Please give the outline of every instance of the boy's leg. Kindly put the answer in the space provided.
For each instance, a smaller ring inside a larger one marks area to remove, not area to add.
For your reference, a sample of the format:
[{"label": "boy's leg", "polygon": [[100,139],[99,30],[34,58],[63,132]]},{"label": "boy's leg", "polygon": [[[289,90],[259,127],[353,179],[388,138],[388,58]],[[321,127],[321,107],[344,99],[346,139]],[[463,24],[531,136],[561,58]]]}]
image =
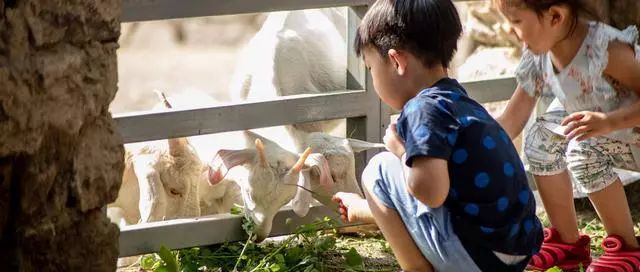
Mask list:
[{"label": "boy's leg", "polygon": [[378,200],[375,194],[371,194],[369,189],[365,189],[365,193],[367,200],[375,219],[376,223],[382,232],[387,242],[389,243],[398,262],[403,271],[434,271],[432,266],[424,257],[407,230],[400,216],[395,210],[388,208]]},{"label": "boy's leg", "polygon": [[480,272],[479,269],[462,244],[455,233],[450,219],[451,215],[445,206],[432,209],[420,202],[407,191],[402,161],[389,152],[383,152],[373,157],[363,172],[362,182],[366,197],[376,222],[391,246],[397,259],[404,270],[413,271],[452,271]]},{"label": "boy's leg", "polygon": [[[420,250],[411,236],[397,211],[388,207],[380,201],[374,192],[374,188],[376,179],[366,174],[374,171],[378,164],[383,164],[381,157],[390,155],[386,153],[382,153],[373,158],[363,174],[362,183],[367,201],[376,223],[382,232],[386,240],[389,244],[399,264],[403,271],[434,271],[432,266],[422,254]],[[402,175],[402,167],[396,167],[395,171],[401,171],[397,174]],[[389,167],[389,165],[384,166]]]}]

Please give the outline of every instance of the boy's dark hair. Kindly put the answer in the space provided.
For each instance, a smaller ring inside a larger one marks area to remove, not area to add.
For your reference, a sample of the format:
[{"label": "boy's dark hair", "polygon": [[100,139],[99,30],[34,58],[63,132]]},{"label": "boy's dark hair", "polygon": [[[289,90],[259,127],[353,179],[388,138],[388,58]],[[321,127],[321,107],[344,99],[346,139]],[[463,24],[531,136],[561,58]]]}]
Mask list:
[{"label": "boy's dark hair", "polygon": [[600,20],[601,18],[600,14],[591,9],[593,8],[587,1],[581,0],[494,0],[498,5],[522,7],[527,8],[535,12],[538,16],[542,16],[543,12],[554,6],[564,5],[567,6],[573,15],[572,22],[568,35],[570,35],[575,29],[578,23],[579,17],[583,16],[595,20]]},{"label": "boy's dark hair", "polygon": [[405,50],[420,59],[425,66],[430,67],[440,64],[444,67],[448,66],[457,48],[457,43],[462,31],[462,27],[457,10],[451,0],[377,0],[369,9],[357,30],[354,43],[356,53],[359,57],[366,46],[371,46],[377,50],[386,61],[387,51],[394,48]]}]

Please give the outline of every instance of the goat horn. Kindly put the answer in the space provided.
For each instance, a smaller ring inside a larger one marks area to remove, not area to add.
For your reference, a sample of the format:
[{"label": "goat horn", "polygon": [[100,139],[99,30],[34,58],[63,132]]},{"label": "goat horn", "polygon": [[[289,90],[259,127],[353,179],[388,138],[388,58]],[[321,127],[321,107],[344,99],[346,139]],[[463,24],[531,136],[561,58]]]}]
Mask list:
[{"label": "goat horn", "polygon": [[166,108],[172,109],[172,105],[169,102],[164,92],[157,90],[153,90],[159,98],[162,101]]},{"label": "goat horn", "polygon": [[259,158],[260,162],[262,166],[266,166],[267,164],[266,156],[265,155],[264,150],[264,146],[261,140],[259,138],[255,140],[255,144],[256,148]]},{"label": "goat horn", "polygon": [[304,165],[306,160],[310,154],[312,150],[311,147],[308,147],[303,153],[300,157],[298,161],[296,163],[292,168],[291,171],[294,171],[299,172],[302,168]]}]

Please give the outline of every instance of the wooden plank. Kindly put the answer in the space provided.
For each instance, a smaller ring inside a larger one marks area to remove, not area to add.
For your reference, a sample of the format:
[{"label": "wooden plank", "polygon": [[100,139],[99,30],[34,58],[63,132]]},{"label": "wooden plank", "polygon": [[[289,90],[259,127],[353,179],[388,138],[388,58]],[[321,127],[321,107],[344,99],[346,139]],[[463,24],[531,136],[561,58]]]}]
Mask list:
[{"label": "wooden plank", "polygon": [[123,0],[121,22],[127,22],[182,18],[205,16],[225,15],[234,14],[266,12],[301,9],[324,8],[331,7],[368,5],[374,2],[373,0],[187,0]]},{"label": "wooden plank", "polygon": [[[367,9],[366,7],[352,7],[348,9],[347,18],[347,89],[365,89],[366,85],[366,69],[362,58],[356,56],[353,41],[359,24]],[[367,122],[368,116],[347,119],[346,128],[346,137],[363,140],[367,140]],[[365,152],[358,154],[354,154],[356,176],[359,185],[360,184],[362,172],[367,163],[367,157]],[[367,99],[369,96],[367,92]],[[371,92],[372,90],[366,91]]]},{"label": "wooden plank", "polygon": [[[239,104],[230,104],[222,106],[200,109],[167,111],[169,112],[144,112],[130,113],[116,116],[115,120],[118,128],[126,143],[206,134],[220,132],[247,129],[302,122],[342,118],[367,116],[370,111],[377,111],[375,107],[381,107],[374,92],[354,91],[343,91],[326,94],[300,95],[276,98],[268,101]],[[504,78],[491,80],[462,83],[472,97],[481,103],[508,100],[517,86],[514,78]],[[376,138],[366,139],[372,141],[381,140],[381,135]],[[378,128],[384,131],[385,126]]]},{"label": "wooden plank", "polygon": [[464,82],[461,83],[466,90],[470,96],[480,103],[494,102],[508,100],[511,96],[516,88],[517,84],[515,78],[511,77],[506,78],[501,78],[488,80]]},{"label": "wooden plank", "polygon": [[360,23],[362,18],[367,11],[367,7],[363,6],[357,7],[350,7],[347,12],[347,35],[346,39],[347,45],[347,89],[365,89],[366,82],[366,68],[362,59],[355,54],[355,49],[353,41],[356,35],[357,27]]},{"label": "wooden plank", "polygon": [[368,106],[365,99],[367,95],[364,91],[341,91],[324,94],[300,95],[280,97],[265,101],[233,104],[229,104],[207,108],[158,112],[141,112],[129,113],[115,116],[116,125],[123,138],[125,143],[172,138],[265,127],[304,122],[353,117],[366,116]]},{"label": "wooden plank", "polygon": [[[171,249],[175,249],[223,243],[227,241],[237,241],[246,240],[247,236],[242,227],[242,216],[226,214],[187,219],[179,219],[140,224],[123,227],[120,231],[119,244],[119,256],[123,257],[155,252],[163,245]],[[322,218],[326,216],[335,220],[339,223],[341,222],[338,214],[324,206],[317,205],[311,207],[306,217],[299,217],[290,209],[283,209],[274,217],[271,236],[279,236],[292,233],[298,225],[311,223],[318,218]],[[360,224],[346,224],[340,226],[354,226]]]},{"label": "wooden plank", "polygon": [[[373,4],[374,0],[187,0],[123,0],[121,22],[128,22],[182,18],[250,13],[267,12],[286,10],[321,8],[344,6],[360,6]],[[483,1],[481,0],[453,0],[457,2],[466,1]]]}]

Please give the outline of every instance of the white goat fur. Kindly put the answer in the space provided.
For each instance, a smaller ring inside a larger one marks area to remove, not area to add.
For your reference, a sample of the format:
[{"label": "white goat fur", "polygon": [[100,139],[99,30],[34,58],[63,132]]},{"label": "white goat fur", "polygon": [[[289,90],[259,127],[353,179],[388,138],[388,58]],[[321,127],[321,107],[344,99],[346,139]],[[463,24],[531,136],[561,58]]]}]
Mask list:
[{"label": "white goat fur", "polygon": [[[249,147],[239,150],[222,150],[218,152],[221,163],[213,163],[215,171],[225,172],[224,168],[232,169],[236,166],[243,165],[247,172],[246,179],[230,178],[234,180],[243,180],[239,184],[241,188],[245,211],[253,220],[256,224],[255,230],[259,241],[267,237],[271,229],[272,220],[281,207],[292,201],[294,210],[300,217],[307,214],[312,197],[326,205],[333,206],[331,196],[339,191],[356,193],[362,195],[356,179],[354,153],[368,149],[384,147],[380,144],[374,144],[356,140],[340,138],[323,133],[298,134],[304,137],[299,141],[306,147],[310,147],[314,153],[306,160],[304,168],[299,172],[292,172],[293,167],[300,155],[282,148],[274,142],[262,136],[247,130],[244,134],[247,145],[258,139],[264,144],[264,164],[261,158],[259,148],[255,147]],[[215,165],[225,165],[217,169]],[[314,191],[313,195],[307,190]]]},{"label": "white goat fur", "polygon": [[[195,150],[187,138],[172,139],[126,144],[125,169],[122,183],[117,200],[108,206],[108,215],[112,221],[120,226],[134,224],[141,222],[148,222],[229,212],[230,208],[236,203],[241,203],[238,186],[234,183],[226,180],[213,186],[208,185],[208,164],[200,158],[204,155]],[[193,106],[214,105],[215,101],[209,96],[191,91],[188,95],[172,97],[171,104],[184,109],[189,105]],[[161,103],[154,108],[165,107]],[[211,145],[216,143],[209,142],[205,144]],[[198,142],[202,146],[204,142]]]},{"label": "white goat fur", "polygon": [[[335,90],[342,90],[346,88],[346,65],[347,61],[346,32],[346,8],[329,8],[325,9],[302,10],[274,12],[269,15],[261,28],[242,51],[230,88],[230,96],[236,101],[262,99],[288,95],[322,93]],[[299,129],[310,132],[315,131],[329,131],[334,129],[341,123],[337,121],[324,121],[299,124],[293,126]]]}]

